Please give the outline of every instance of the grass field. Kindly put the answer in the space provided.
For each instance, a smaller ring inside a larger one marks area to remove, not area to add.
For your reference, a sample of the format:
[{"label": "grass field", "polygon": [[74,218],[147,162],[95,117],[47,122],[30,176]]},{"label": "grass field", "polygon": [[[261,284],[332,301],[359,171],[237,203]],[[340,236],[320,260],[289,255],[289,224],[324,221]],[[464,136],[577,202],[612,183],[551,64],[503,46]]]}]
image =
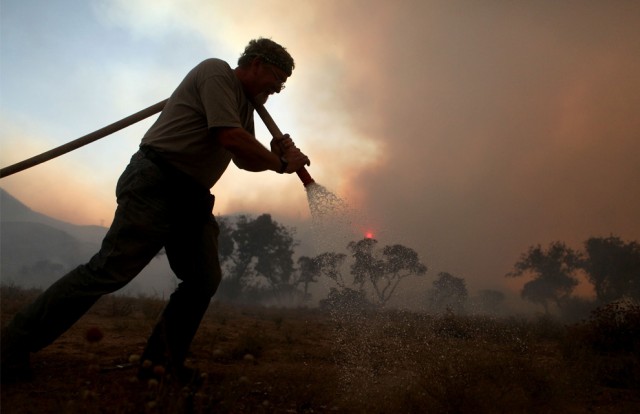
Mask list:
[{"label": "grass field", "polygon": [[[36,375],[34,381],[1,386],[1,413],[461,413],[640,413],[639,309],[614,314],[610,308],[584,323],[566,327],[548,318],[501,318],[424,314],[397,310],[375,311],[300,309],[281,309],[212,303],[194,342],[188,363],[202,371],[200,387],[181,387],[170,381],[138,381],[136,367],[129,364],[141,353],[151,329],[164,304],[160,299],[107,296],[56,342],[31,358]],[[6,323],[19,308],[30,301],[38,292],[2,287],[2,323]],[[87,333],[97,329],[104,335],[100,341],[88,342]]]}]

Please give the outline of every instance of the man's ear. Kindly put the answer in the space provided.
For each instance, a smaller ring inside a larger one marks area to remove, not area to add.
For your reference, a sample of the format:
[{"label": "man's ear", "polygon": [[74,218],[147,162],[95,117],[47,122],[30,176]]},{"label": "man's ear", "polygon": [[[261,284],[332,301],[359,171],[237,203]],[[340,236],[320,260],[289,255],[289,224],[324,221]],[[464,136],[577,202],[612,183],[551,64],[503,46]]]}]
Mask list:
[{"label": "man's ear", "polygon": [[257,70],[263,63],[262,58],[260,57],[254,57],[251,61],[250,66],[252,70]]}]

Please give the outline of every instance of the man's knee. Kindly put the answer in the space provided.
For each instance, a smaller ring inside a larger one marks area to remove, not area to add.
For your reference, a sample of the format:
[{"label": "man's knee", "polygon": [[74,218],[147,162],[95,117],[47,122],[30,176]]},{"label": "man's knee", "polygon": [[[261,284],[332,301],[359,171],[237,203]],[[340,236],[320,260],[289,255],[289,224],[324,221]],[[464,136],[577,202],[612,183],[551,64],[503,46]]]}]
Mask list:
[{"label": "man's knee", "polygon": [[214,272],[213,274],[203,276],[196,278],[185,279],[180,283],[179,288],[181,290],[188,290],[191,296],[195,299],[201,299],[208,302],[213,297],[217,290],[220,283],[220,276]]},{"label": "man's knee", "polygon": [[217,290],[220,283],[220,275],[215,273],[206,279],[202,286],[202,295],[209,300],[214,296]]}]

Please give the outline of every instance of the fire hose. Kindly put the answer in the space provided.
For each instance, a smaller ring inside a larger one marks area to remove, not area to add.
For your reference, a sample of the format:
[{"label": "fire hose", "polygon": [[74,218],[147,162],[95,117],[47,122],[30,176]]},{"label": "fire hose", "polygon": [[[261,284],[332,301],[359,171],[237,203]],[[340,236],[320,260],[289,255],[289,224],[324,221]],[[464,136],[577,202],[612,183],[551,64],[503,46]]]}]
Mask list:
[{"label": "fire hose", "polygon": [[[22,161],[0,169],[0,179],[24,170],[40,164],[67,153],[100,139],[160,112],[165,106],[167,99],[164,100],[100,129],[55,148],[35,156]],[[275,137],[283,135],[264,106],[260,105],[255,105],[255,109],[265,124],[270,133]],[[305,187],[315,182],[305,168],[304,166],[296,172]]]},{"label": "fire hose", "polygon": [[[255,110],[259,115],[267,128],[274,138],[275,137],[283,135],[282,133],[271,116],[263,105],[256,104],[254,103]],[[297,170],[296,172],[298,176],[302,182],[303,186],[306,187],[315,182],[308,172],[304,166]]]}]

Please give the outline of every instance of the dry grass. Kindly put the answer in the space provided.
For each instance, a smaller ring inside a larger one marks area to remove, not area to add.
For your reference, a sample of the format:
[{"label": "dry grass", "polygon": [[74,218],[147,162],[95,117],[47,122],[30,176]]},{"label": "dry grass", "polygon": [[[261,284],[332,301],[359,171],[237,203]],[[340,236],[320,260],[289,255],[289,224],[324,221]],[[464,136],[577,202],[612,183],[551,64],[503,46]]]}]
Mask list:
[{"label": "dry grass", "polygon": [[[549,319],[493,319],[482,317],[436,316],[400,311],[350,311],[330,312],[313,309],[280,309],[212,304],[193,344],[189,362],[206,374],[199,389],[183,389],[166,382],[138,382],[135,368],[116,368],[141,352],[163,302],[152,298],[105,297],[63,337],[32,358],[37,378],[32,382],[2,387],[2,413],[322,413],[614,413],[637,412],[640,405],[640,379],[635,373],[638,369],[637,349],[619,349],[608,353],[596,348],[599,325],[593,322],[567,328]],[[14,288],[2,288],[2,318],[5,323],[19,307],[37,294]],[[105,337],[97,343],[87,343],[85,334],[90,327],[99,327]]]}]

